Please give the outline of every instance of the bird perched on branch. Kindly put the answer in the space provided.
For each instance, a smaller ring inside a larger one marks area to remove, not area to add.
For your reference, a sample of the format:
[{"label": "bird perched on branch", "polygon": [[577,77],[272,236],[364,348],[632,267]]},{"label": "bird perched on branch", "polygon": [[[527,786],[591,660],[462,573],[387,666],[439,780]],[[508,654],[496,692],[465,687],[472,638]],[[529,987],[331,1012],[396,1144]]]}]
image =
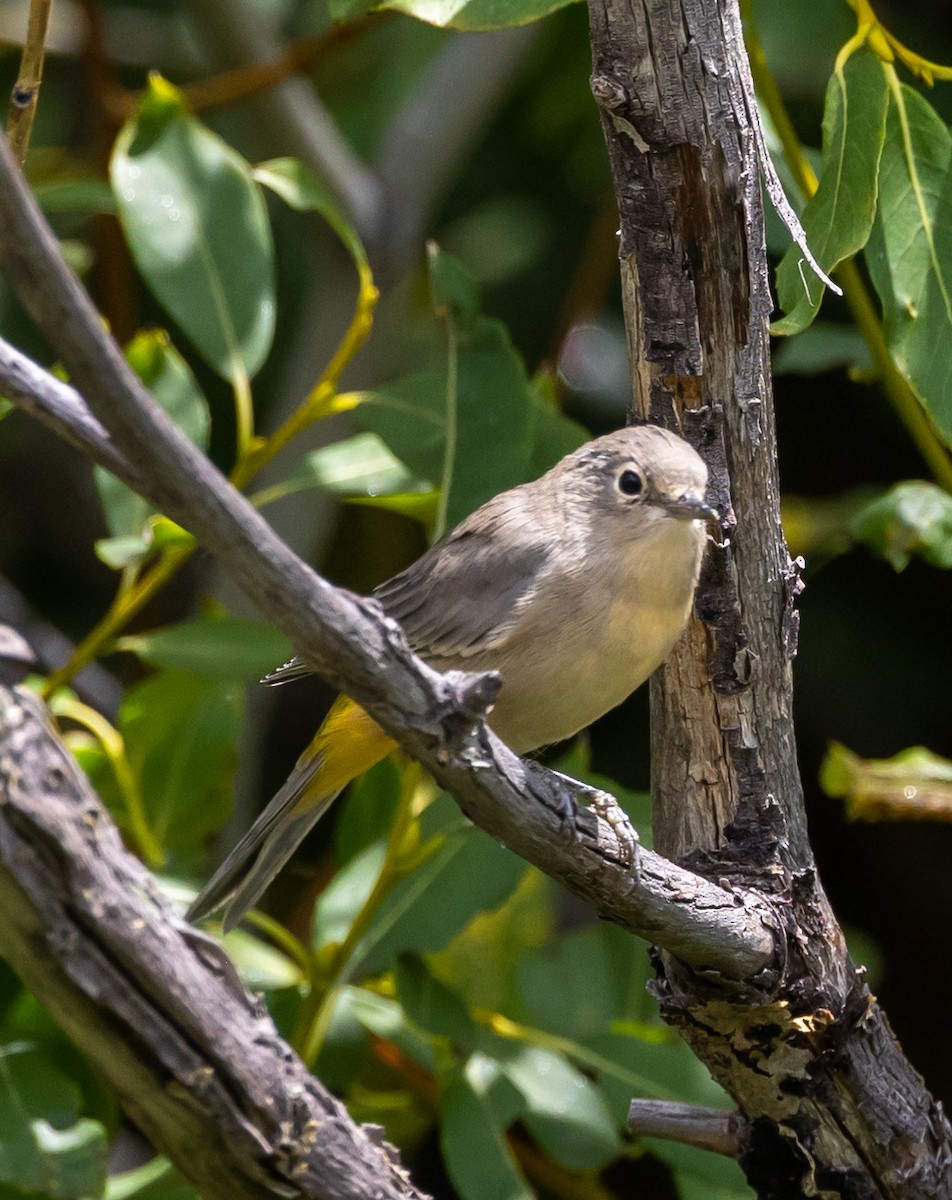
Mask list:
[{"label": "bird perched on branch", "polygon": [[[479,508],[408,567],[373,593],[388,614],[399,621],[413,649],[437,670],[499,671],[503,684],[487,723],[515,752],[524,753],[568,738],[620,703],[660,665],[680,635],[691,609],[705,541],[705,521],[717,514],[704,500],[708,472],[700,456],[683,439],[660,427],[642,424],[595,439],[565,457],[541,478],[502,493]],[[197,920],[227,903],[224,925],[231,928],[258,898],[346,784],[384,757],[397,745],[361,707],[340,695],[288,779],[191,906],[189,917]],[[303,661],[294,658],[262,681],[278,685],[308,673]]]}]

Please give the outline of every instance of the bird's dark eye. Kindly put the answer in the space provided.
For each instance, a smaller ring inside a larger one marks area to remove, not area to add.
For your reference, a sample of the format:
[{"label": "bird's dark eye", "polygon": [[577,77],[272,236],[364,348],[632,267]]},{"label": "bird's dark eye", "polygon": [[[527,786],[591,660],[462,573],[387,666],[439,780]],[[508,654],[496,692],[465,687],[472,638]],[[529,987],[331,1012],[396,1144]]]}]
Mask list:
[{"label": "bird's dark eye", "polygon": [[642,493],[644,486],[644,481],[642,477],[636,470],[629,468],[621,472],[617,479],[616,484],[618,491],[623,495],[630,497],[635,497]]}]

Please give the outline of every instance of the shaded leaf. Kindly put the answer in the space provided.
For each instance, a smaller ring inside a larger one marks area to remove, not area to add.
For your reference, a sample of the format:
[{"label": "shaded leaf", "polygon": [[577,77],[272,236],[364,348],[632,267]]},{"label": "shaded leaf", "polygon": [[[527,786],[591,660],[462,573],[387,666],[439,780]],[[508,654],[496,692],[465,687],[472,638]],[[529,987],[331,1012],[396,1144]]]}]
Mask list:
[{"label": "shaded leaf", "polygon": [[409,1017],[421,1028],[432,1034],[448,1038],[455,1046],[471,1049],[478,1038],[478,1030],[461,998],[451,989],[433,975],[421,957],[405,953],[398,958],[396,973],[396,982],[399,999]]},{"label": "shaded leaf", "polygon": [[120,711],[119,727],[125,739],[128,759],[136,775],[151,827],[167,850],[199,850],[209,833],[221,826],[231,805],[232,776],[236,765],[241,706],[238,686],[166,669],[128,692]]},{"label": "shaded leaf", "polygon": [[[208,406],[191,370],[163,330],[145,330],[136,335],[125,349],[127,360],[157,402],[193,443],[203,450],[207,448],[210,426],[210,416]],[[101,466],[94,467],[95,482],[111,537],[97,542],[96,553],[112,569],[121,569],[145,556],[153,546],[153,538],[148,523],[155,510],[149,503]]]},{"label": "shaded leaf", "polygon": [[[444,1090],[440,1136],[442,1152],[450,1178],[463,1200],[532,1200],[533,1193],[520,1173],[504,1137],[504,1129],[511,1119],[500,1106],[505,1104],[506,1096],[500,1094],[500,1076],[496,1065],[484,1056],[476,1054],[469,1059],[463,1072],[459,1073]],[[509,1104],[513,1102],[512,1089],[507,1085],[510,1091]]]},{"label": "shaded leaf", "polygon": [[117,639],[116,648],[134,653],[151,665],[191,673],[212,680],[240,682],[258,680],[280,662],[287,661],[290,655],[290,641],[268,623],[223,616],[184,622],[139,634],[129,635]]},{"label": "shaded leaf", "polygon": [[838,368],[849,368],[866,375],[872,372],[872,360],[866,343],[856,327],[817,321],[794,337],[779,343],[772,357],[773,375],[795,374],[810,377]]},{"label": "shaded leaf", "polygon": [[367,268],[367,256],[361,241],[332,190],[315,172],[296,159],[288,157],[268,161],[254,168],[253,177],[260,184],[269,188],[290,207],[301,212],[318,212],[327,222],[358,265]]},{"label": "shaded leaf", "polygon": [[478,912],[497,908],[514,890],[526,868],[525,863],[472,826],[466,826],[446,835],[434,851],[396,885],[378,910],[368,931],[355,948],[351,962],[351,970],[373,975],[390,965],[398,955],[407,951],[424,952],[442,949]]},{"label": "shaded leaf", "polygon": [[188,114],[181,93],[154,75],[135,115],[119,134],[110,165],[111,179],[124,232],[137,265],[146,282],[213,369],[238,387],[260,368],[270,349],[274,332],[275,309],[273,248],[265,204],[247,163],[221,139]]},{"label": "shaded leaf", "polygon": [[562,1055],[547,1048],[513,1042],[503,1043],[497,1038],[493,1051],[504,1074],[527,1102],[522,1118],[533,1135],[555,1160],[572,1169],[598,1170],[607,1165],[621,1151],[621,1141],[616,1124],[597,1086]]},{"label": "shaded leaf", "polygon": [[852,820],[882,821],[887,820],[952,820],[952,763],[921,747],[908,749],[887,760],[863,759],[836,742],[830,744],[820,770],[821,787],[832,797],[845,799],[847,817]]},{"label": "shaded leaf", "polygon": [[98,1122],[79,1116],[80,1094],[75,1084],[62,1074],[43,1051],[27,1042],[9,1043],[0,1050],[0,1180],[22,1192],[38,1192],[58,1200],[77,1200],[101,1194],[105,1183],[108,1148],[105,1128]]}]

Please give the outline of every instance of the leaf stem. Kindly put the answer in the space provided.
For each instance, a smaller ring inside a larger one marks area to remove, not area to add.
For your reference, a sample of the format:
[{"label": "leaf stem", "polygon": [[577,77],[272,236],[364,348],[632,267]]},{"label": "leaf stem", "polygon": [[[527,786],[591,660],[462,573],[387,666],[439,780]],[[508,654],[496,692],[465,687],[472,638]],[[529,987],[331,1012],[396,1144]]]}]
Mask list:
[{"label": "leaf stem", "polygon": [[111,765],[124,802],[129,831],[139,852],[149,867],[157,871],[165,864],[165,855],[161,842],[151,826],[135,776],[128,759],[123,735],[94,709],[68,694],[61,693],[52,699],[51,708],[56,716],[66,718],[85,727],[99,742]]},{"label": "leaf stem", "polygon": [[46,700],[57,690],[66,686],[79,671],[99,655],[103,649],[146,604],[175,573],[194,551],[195,546],[178,547],[165,550],[151,569],[130,590],[120,592],[107,613],[75,648],[68,662],[47,678],[43,690],[43,695]]},{"label": "leaf stem", "polygon": [[383,863],[374,885],[355,918],[344,940],[335,950],[329,966],[322,972],[330,978],[324,986],[315,987],[317,971],[311,971],[311,986],[303,1005],[297,1028],[291,1042],[305,1063],[311,1068],[319,1055],[333,1011],[333,1002],[341,987],[347,982],[354,951],[371,925],[382,902],[405,872],[406,844],[411,825],[414,798],[422,777],[422,768],[415,761],[405,760],[402,773],[400,802],[388,838]]}]

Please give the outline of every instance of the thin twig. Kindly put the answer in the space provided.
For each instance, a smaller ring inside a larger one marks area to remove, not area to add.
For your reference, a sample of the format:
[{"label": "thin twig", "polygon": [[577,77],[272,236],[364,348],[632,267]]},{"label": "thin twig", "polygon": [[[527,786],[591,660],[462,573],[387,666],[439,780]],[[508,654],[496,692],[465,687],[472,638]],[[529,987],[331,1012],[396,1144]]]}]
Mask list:
[{"label": "thin twig", "polygon": [[737,1159],[741,1149],[741,1131],[743,1120],[738,1113],[691,1104],[651,1099],[635,1099],[630,1104],[628,1122],[629,1131],[637,1137],[655,1137],[673,1141]]},{"label": "thin twig", "polygon": [[8,120],[8,131],[11,148],[21,164],[25,161],[28,149],[40,91],[45,53],[45,46],[53,0],[31,0],[29,13],[27,33],[21,58],[20,71],[12,92],[11,105]]}]

